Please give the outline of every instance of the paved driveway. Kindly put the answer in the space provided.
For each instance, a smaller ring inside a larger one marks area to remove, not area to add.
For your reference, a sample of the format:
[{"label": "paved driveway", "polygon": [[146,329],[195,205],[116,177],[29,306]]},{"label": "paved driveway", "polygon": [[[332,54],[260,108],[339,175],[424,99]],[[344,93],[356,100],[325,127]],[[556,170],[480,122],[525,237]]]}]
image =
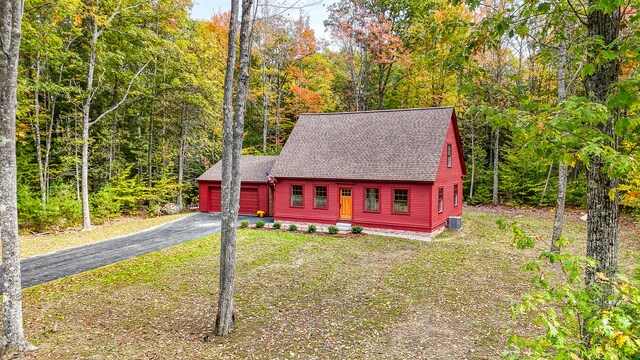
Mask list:
[{"label": "paved driveway", "polygon": [[[22,287],[25,288],[67,276],[83,272],[117,262],[186,242],[215,234],[220,231],[220,215],[211,213],[197,213],[172,222],[136,233],[82,246],[27,258],[21,260],[22,280]],[[253,223],[259,219],[255,217],[239,217],[248,219]],[[273,220],[269,218],[265,218],[266,223]]]}]

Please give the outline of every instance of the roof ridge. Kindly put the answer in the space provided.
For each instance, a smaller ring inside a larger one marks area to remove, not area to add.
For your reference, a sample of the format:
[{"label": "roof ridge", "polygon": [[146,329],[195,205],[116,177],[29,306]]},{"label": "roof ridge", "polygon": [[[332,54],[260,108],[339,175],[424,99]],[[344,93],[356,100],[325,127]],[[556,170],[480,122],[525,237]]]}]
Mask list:
[{"label": "roof ridge", "polygon": [[241,157],[258,157],[267,158],[274,157],[278,157],[278,155],[262,155],[246,154],[241,154]]},{"label": "roof ridge", "polygon": [[455,106],[451,105],[449,106],[445,106],[422,108],[415,108],[393,109],[372,110],[360,111],[347,111],[339,112],[317,113],[301,113],[300,116],[305,115],[338,115],[351,114],[372,113],[395,112],[416,111],[420,111],[431,110],[455,108]]}]

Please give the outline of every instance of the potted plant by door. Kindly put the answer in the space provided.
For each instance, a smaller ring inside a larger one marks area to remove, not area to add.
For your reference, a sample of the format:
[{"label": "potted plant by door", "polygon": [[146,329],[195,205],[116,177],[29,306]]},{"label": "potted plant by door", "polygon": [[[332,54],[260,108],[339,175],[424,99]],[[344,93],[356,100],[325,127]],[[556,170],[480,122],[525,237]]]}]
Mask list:
[{"label": "potted plant by door", "polygon": [[262,218],[264,217],[265,211],[261,210],[259,210],[256,212],[259,217]]}]

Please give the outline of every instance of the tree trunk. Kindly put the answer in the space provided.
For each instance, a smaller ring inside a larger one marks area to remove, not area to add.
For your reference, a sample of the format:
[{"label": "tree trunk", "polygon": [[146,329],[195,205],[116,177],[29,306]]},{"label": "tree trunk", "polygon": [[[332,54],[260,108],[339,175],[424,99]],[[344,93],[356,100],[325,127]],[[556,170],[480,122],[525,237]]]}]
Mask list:
[{"label": "tree trunk", "polygon": [[44,169],[43,173],[45,181],[45,196],[44,198],[46,203],[49,196],[50,181],[49,172],[49,167],[51,154],[52,136],[54,131],[54,127],[56,127],[55,114],[57,96],[50,99],[50,111],[48,131],[46,137],[45,144],[45,148]]},{"label": "tree trunk", "polygon": [[86,91],[86,96],[82,110],[83,114],[82,121],[82,140],[81,163],[81,200],[82,206],[83,226],[82,230],[91,230],[91,224],[88,189],[88,163],[89,141],[90,113],[91,105],[93,97],[93,84],[95,68],[97,47],[97,42],[100,35],[97,25],[94,20],[90,47],[90,55],[88,67]]},{"label": "tree trunk", "polygon": [[[555,252],[559,251],[557,244],[558,239],[562,236],[564,217],[566,198],[567,176],[567,171],[568,165],[561,160],[559,164],[558,185],[557,201],[556,206],[554,220],[554,225],[552,235],[550,251]],[[567,53],[566,41],[563,37],[560,42],[557,75],[558,99],[558,104],[561,104],[566,98],[566,73],[565,69]],[[564,36],[566,36],[566,28],[564,28]]]},{"label": "tree trunk", "polygon": [[[244,128],[244,119],[249,82],[251,34],[252,21],[251,10],[253,6],[253,0],[242,0],[242,15],[240,31],[240,46],[239,55],[240,59],[234,112],[231,154],[231,166],[223,164],[223,180],[230,177],[227,189],[228,195],[223,197],[230,202],[225,209],[229,211],[226,215],[228,223],[229,237],[221,240],[220,294],[218,316],[216,323],[216,335],[224,335],[233,329],[234,317],[233,294],[234,290],[236,247],[236,226],[239,204],[241,183],[240,178],[240,166]],[[230,170],[231,174],[224,174]]]},{"label": "tree trunk", "polygon": [[542,206],[548,187],[550,180],[553,167],[553,161],[551,161],[546,179],[544,187],[542,193],[539,203],[539,206]]},{"label": "tree trunk", "polygon": [[[608,176],[604,158],[594,156],[589,159],[590,163],[587,176],[587,211],[588,215],[587,228],[587,247],[586,256],[597,261],[597,265],[593,267],[588,266],[585,275],[585,283],[589,286],[598,285],[607,286],[598,280],[596,274],[601,273],[609,279],[616,275],[618,260],[619,212],[618,200],[618,193],[614,194],[613,199],[609,196],[610,190],[618,188],[618,180]],[[608,60],[595,58],[593,54],[599,54],[596,48],[589,51],[588,63],[594,66],[594,72],[586,76],[583,82],[588,98],[597,103],[605,104],[610,90],[618,80],[619,60],[615,59]],[[588,35],[590,39],[597,39],[602,42],[602,46],[608,46],[618,38],[620,26],[620,9],[608,14],[596,8],[593,0],[589,4],[590,11],[587,17]],[[617,114],[612,112],[605,123],[597,126],[600,131],[614,140],[604,143],[614,149],[617,149],[617,139],[614,131]],[[610,289],[606,288],[604,292],[599,292],[601,307],[607,307],[606,298]],[[585,331],[584,336],[585,346],[589,346],[591,335]],[[583,328],[585,328],[589,318],[583,320]]]},{"label": "tree trunk", "polygon": [[184,165],[184,161],[186,144],[186,138],[189,124],[188,123],[188,108],[183,109],[183,117],[181,129],[180,134],[180,143],[178,165],[178,193],[176,203],[182,210],[183,207],[183,191],[182,187],[183,183]]},{"label": "tree trunk", "polygon": [[267,62],[263,61],[262,66],[262,82],[263,104],[262,114],[263,122],[263,152],[266,156],[267,150],[268,123],[267,111],[268,107],[267,87],[266,86],[267,81],[266,70],[266,63]]},{"label": "tree trunk", "polygon": [[474,186],[475,170],[475,123],[472,127],[471,132],[471,165],[472,163],[471,169],[470,190],[469,199],[471,200],[473,197]]},{"label": "tree trunk", "polygon": [[236,40],[238,29],[239,0],[232,0],[228,39],[227,58],[224,87],[223,110],[223,135],[222,176],[221,185],[222,189],[221,204],[221,227],[220,280],[217,317],[215,325],[214,334],[220,336],[225,335],[233,330],[234,322],[233,296],[235,271],[235,253],[236,231],[235,223],[237,218],[235,210],[231,205],[232,189],[232,171],[234,150],[233,141],[233,103],[234,73],[236,58]]},{"label": "tree trunk", "polygon": [[36,150],[36,158],[37,162],[39,179],[41,202],[45,205],[46,199],[44,168],[42,157],[42,148],[40,124],[40,95],[39,88],[41,67],[40,62],[41,58],[39,53],[37,53],[35,66],[34,99],[34,119],[32,120],[32,124],[34,132],[34,139]]},{"label": "tree trunk", "polygon": [[276,152],[280,151],[279,150],[280,140],[280,134],[281,112],[281,107],[283,88],[285,80],[279,76],[278,79],[277,97],[276,104],[276,125],[275,132]]},{"label": "tree trunk", "polygon": [[[596,280],[595,273],[601,272],[610,277],[616,273],[618,246],[618,196],[609,197],[609,191],[616,188],[619,180],[610,178],[606,173],[604,161],[601,157],[591,157],[587,188],[588,202],[587,256],[600,262],[595,268],[589,268],[587,272],[586,283],[591,284]],[[596,67],[594,73],[584,78],[584,86],[590,99],[595,102],[604,104],[612,87],[618,80],[618,72],[619,64],[618,60],[609,60],[595,59],[589,56],[588,61]],[[599,38],[603,40],[605,46],[611,44],[619,35],[619,22],[620,14],[619,10],[607,15],[600,10],[592,10],[588,16],[588,29],[590,38]],[[614,127],[617,115],[612,113],[605,123],[598,126],[599,130],[614,140],[605,144],[617,150],[617,142]]]},{"label": "tree trunk", "polygon": [[[157,65],[154,66],[152,92],[152,96],[149,115],[148,141],[147,158],[147,172],[148,178],[147,187],[150,188],[152,187],[153,168],[152,160],[153,162],[153,123],[154,107],[156,99],[156,83]],[[154,64],[158,62],[154,61]]]},{"label": "tree trunk", "polygon": [[496,126],[494,130],[493,163],[493,189],[492,204],[497,205],[499,200],[498,193],[498,173],[499,145],[500,129]]},{"label": "tree trunk", "polygon": [[0,236],[2,248],[3,293],[2,308],[2,334],[3,356],[13,352],[35,349],[26,340],[23,329],[21,291],[21,274],[18,233],[17,189],[16,136],[17,80],[23,8],[23,0],[0,1],[0,137]]}]

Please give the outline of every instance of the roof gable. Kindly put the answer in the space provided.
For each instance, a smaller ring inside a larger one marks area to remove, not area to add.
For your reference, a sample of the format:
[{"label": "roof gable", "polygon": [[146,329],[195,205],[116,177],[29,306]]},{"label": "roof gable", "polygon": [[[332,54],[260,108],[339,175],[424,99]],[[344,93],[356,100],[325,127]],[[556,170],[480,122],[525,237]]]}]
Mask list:
[{"label": "roof gable", "polygon": [[[240,170],[241,182],[267,182],[267,177],[266,173],[270,171],[274,164],[278,156],[260,156],[242,155],[240,161]],[[217,163],[196,179],[199,181],[221,181],[222,175],[222,161],[218,161]]]},{"label": "roof gable", "polygon": [[449,126],[454,118],[453,106],[436,108],[375,111],[346,113],[302,114],[293,130],[272,170],[274,177],[370,180],[435,181],[441,155]]}]

